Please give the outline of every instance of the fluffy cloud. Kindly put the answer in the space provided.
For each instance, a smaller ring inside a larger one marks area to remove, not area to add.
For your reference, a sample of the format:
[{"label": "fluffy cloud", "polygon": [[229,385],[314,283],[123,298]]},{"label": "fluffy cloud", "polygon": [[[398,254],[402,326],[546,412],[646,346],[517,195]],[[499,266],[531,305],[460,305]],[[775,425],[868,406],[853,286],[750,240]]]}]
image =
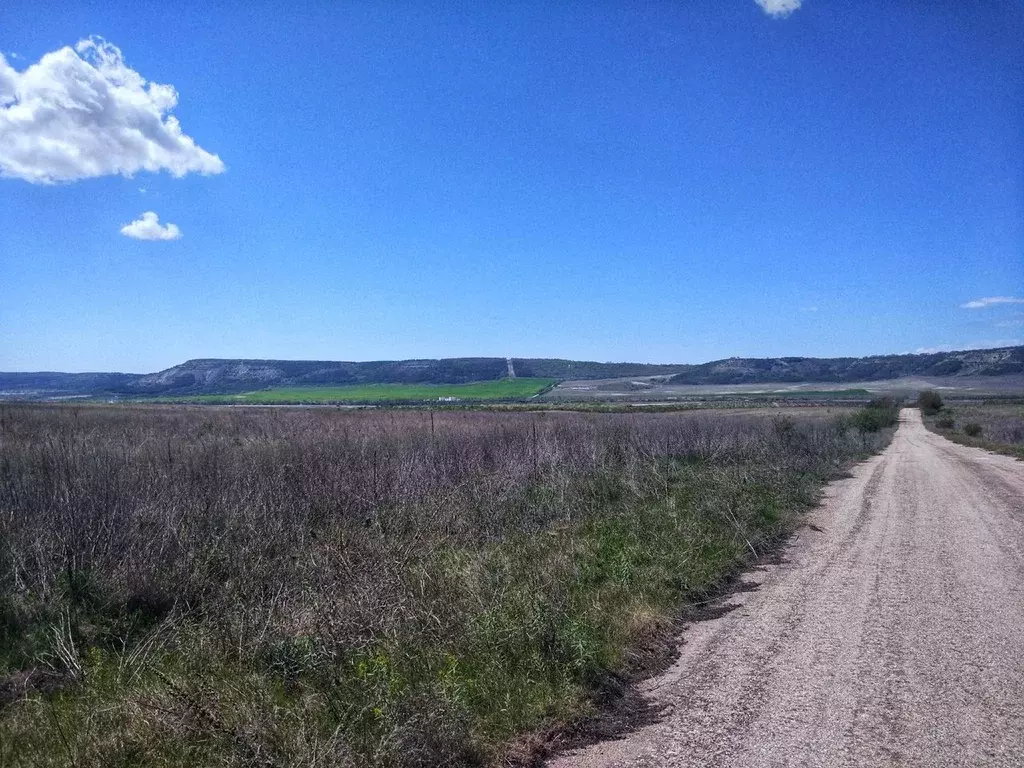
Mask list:
[{"label": "fluffy cloud", "polygon": [[961,308],[968,309],[978,309],[1000,304],[1024,304],[1024,298],[1010,297],[1002,296],[1004,297],[987,297],[969,301],[961,305]]},{"label": "fluffy cloud", "polygon": [[225,169],[220,157],[201,148],[181,130],[178,120],[168,113],[178,104],[178,95],[173,86],[148,82],[124,63],[120,49],[100,38],[91,38],[47,54],[22,72],[16,71],[0,53],[0,175],[45,184],[118,174],[129,177],[140,171],[158,172],[164,170],[179,178],[187,173],[217,174]]},{"label": "fluffy cloud", "polygon": [[766,14],[776,18],[782,18],[789,15],[802,6],[802,0],[754,0],[763,9]]},{"label": "fluffy cloud", "polygon": [[163,241],[180,239],[182,234],[178,226],[172,223],[161,225],[157,213],[150,211],[142,213],[139,219],[123,226],[120,230],[121,234],[134,239],[150,241],[158,240]]}]

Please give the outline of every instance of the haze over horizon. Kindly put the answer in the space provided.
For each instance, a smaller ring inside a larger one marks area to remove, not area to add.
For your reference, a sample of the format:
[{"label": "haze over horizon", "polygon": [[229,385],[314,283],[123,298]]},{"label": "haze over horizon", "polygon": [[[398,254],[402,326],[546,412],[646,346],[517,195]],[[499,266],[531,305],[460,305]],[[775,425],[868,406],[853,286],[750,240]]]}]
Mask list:
[{"label": "haze over horizon", "polygon": [[[137,375],[156,374],[180,368],[190,369],[189,364],[206,361],[221,361],[228,363],[235,361],[246,361],[272,363],[352,363],[357,364],[387,362],[404,362],[418,360],[470,359],[505,360],[506,356],[488,355],[476,355],[457,358],[412,358],[394,359],[378,358],[362,360],[344,360],[277,358],[230,358],[196,357],[186,359],[162,368],[145,371],[141,370],[109,370],[105,371],[95,370],[67,371],[48,370],[20,371],[0,371],[16,375],[37,373],[42,374],[100,374],[107,373]],[[817,357],[800,355],[781,355],[773,357],[755,355],[742,357],[738,356],[727,356],[713,359],[693,361],[645,361],[623,360],[585,360],[560,356],[544,358],[516,356],[512,358],[518,366],[520,361],[544,359],[565,360],[575,363],[624,364],[676,366],[682,367],[690,365],[695,366],[727,360],[827,359],[870,359],[889,356],[902,357],[908,354],[933,357],[945,351],[955,352],[969,352],[974,350],[919,350],[907,353],[882,353],[878,355]],[[1022,346],[1018,344],[1009,348]],[[986,351],[980,347],[976,350]],[[916,374],[908,374],[911,378]]]},{"label": "haze over horizon", "polygon": [[647,5],[522,3],[510,8],[434,3],[315,4],[300,10],[117,2],[55,9],[17,0],[0,9],[0,371],[158,371],[192,358],[359,360],[494,356],[695,364],[728,357],[851,356],[1020,345],[1024,331],[1024,4],[1007,0],[983,5],[772,0]]}]

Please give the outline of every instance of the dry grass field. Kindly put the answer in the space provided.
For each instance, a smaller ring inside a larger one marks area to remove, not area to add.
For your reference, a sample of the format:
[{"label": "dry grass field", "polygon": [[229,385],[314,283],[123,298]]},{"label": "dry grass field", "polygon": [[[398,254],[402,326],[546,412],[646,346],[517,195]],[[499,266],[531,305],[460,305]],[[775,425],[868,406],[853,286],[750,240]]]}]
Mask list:
[{"label": "dry grass field", "polygon": [[522,413],[8,405],[0,407],[0,765],[153,766],[333,765],[374,766],[479,765],[530,754],[526,733],[552,732],[586,717],[644,665],[644,647],[673,631],[673,621],[784,537],[826,481],[887,442],[893,408],[841,415],[674,413]]},{"label": "dry grass field", "polygon": [[926,418],[925,423],[932,429],[949,438],[961,443],[985,448],[1024,459],[1024,400],[975,402],[953,401],[948,403],[937,413]]}]

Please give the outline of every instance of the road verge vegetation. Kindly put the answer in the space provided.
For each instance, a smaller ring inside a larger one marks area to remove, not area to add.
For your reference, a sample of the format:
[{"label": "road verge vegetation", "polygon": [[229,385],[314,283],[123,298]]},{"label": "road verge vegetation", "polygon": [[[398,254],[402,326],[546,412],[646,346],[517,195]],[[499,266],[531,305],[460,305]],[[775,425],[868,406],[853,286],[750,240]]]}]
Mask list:
[{"label": "road verge vegetation", "polygon": [[642,673],[652,639],[671,637],[678,618],[716,593],[745,566],[777,547],[828,480],[887,443],[892,431],[878,415],[791,417],[763,412],[747,416],[700,413],[640,414],[205,410],[174,407],[25,407],[0,408],[0,765],[51,766],[341,765],[386,766],[477,765],[530,757],[544,746],[524,733],[554,733],[593,714],[624,677]]},{"label": "road verge vegetation", "polygon": [[925,425],[931,430],[955,442],[1024,459],[1024,400],[1014,399],[1003,399],[978,402],[954,402],[943,407],[940,412],[922,413]]},{"label": "road verge vegetation", "polygon": [[868,404],[846,418],[852,426],[862,433],[878,433],[887,428],[893,427],[898,423],[901,404],[899,400],[889,397],[879,397],[871,400]]},{"label": "road verge vegetation", "polygon": [[923,415],[928,416],[934,416],[943,410],[944,404],[940,394],[934,390],[924,390],[919,393],[917,400],[917,404]]}]

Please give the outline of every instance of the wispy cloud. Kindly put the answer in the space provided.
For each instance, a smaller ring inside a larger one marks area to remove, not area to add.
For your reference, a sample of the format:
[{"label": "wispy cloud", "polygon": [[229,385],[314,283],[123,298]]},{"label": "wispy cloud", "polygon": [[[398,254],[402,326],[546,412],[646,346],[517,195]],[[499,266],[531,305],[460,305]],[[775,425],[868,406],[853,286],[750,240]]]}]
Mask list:
[{"label": "wispy cloud", "polygon": [[987,297],[969,301],[959,306],[965,309],[978,309],[1001,304],[1024,304],[1024,298],[1003,296],[1001,297]]},{"label": "wispy cloud", "polygon": [[0,175],[39,184],[49,184],[112,175],[131,176],[140,171],[158,172],[164,169],[177,178],[189,173],[215,174],[224,171],[222,159],[198,146],[192,138],[183,133],[177,118],[170,114],[179,101],[174,86],[150,82],[125,64],[120,49],[100,38],[94,37],[46,54],[22,72],[16,71],[0,53]]},{"label": "wispy cloud", "polygon": [[138,240],[151,241],[165,241],[181,239],[182,234],[178,226],[171,223],[160,225],[158,216],[155,212],[149,211],[143,213],[140,218],[123,226],[120,231],[122,235]]},{"label": "wispy cloud", "polygon": [[803,0],[754,0],[763,9],[766,14],[775,18],[783,18],[788,16],[801,7]]},{"label": "wispy cloud", "polygon": [[1024,340],[1018,339],[993,339],[953,345],[951,344],[942,344],[930,347],[921,347],[914,350],[914,354],[932,354],[942,352],[993,349],[1019,346],[1024,344]]}]

